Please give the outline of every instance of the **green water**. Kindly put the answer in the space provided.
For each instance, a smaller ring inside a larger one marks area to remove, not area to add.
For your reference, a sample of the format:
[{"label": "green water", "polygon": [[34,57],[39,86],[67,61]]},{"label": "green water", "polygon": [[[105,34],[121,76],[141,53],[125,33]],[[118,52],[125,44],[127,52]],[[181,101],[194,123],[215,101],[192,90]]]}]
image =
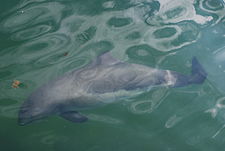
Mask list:
[{"label": "green water", "polygon": [[[223,151],[225,147],[225,37],[225,9],[223,0],[161,0],[157,1],[145,0],[116,0],[112,1],[102,0],[30,0],[12,1],[2,0],[0,7],[0,151],[7,151],[144,151]],[[106,50],[110,50],[114,57],[124,61],[135,63],[162,69],[167,69],[189,74],[191,65],[191,59],[196,56],[208,73],[207,81],[200,85],[192,85],[180,88],[155,88],[132,99],[125,100],[102,107],[81,112],[89,117],[89,121],[82,124],[75,124],[56,116],[50,117],[26,126],[19,126],[17,122],[17,114],[20,106],[27,97],[38,87],[49,80],[70,71],[83,67],[99,53]],[[12,88],[13,79],[21,82],[18,88]]]}]

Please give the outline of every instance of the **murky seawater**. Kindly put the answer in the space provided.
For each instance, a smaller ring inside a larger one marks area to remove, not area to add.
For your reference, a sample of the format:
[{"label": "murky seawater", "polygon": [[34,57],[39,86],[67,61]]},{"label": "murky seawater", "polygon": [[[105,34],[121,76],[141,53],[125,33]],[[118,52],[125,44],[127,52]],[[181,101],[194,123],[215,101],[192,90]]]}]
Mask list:
[{"label": "murky seawater", "polygon": [[[27,150],[34,151],[129,151],[187,151],[213,151],[224,150],[225,144],[225,8],[223,0],[118,0],[111,1],[103,0],[32,0],[10,1],[2,0],[0,15],[0,149],[6,151],[23,151]],[[191,67],[191,59],[196,56],[208,73],[207,80],[201,85],[192,85],[180,88],[153,88],[150,92],[144,93],[137,97],[125,100],[106,106],[82,112],[89,117],[89,121],[82,124],[74,124],[56,116],[50,117],[26,126],[18,126],[17,121],[17,114],[20,106],[30,93],[44,83],[69,71],[84,67],[103,50],[110,50],[114,57],[127,62],[135,63],[162,69],[169,69],[188,74]],[[12,88],[12,84],[15,79],[21,82],[18,88]]]}]

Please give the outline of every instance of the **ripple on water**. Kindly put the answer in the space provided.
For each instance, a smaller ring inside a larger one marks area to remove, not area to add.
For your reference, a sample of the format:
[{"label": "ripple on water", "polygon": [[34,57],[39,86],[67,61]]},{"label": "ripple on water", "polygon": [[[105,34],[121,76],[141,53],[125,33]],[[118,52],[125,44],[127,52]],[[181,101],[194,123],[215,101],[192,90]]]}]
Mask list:
[{"label": "ripple on water", "polygon": [[130,108],[131,112],[138,114],[151,113],[153,111],[152,104],[151,100],[146,100],[142,101],[139,101],[132,103]]},{"label": "ripple on water", "polygon": [[[196,13],[193,0],[188,1],[184,0],[169,0],[169,1],[161,5],[160,10],[156,13],[153,15],[146,18],[146,23],[149,25],[156,26],[169,24],[174,23],[178,23],[183,21],[187,21],[191,20],[197,22],[195,23],[205,24],[208,20],[208,18],[197,14]],[[159,2],[162,3],[162,2],[163,1]]]},{"label": "ripple on water", "polygon": [[137,31],[135,31],[133,32],[128,34],[125,38],[125,39],[130,40],[134,40],[142,38],[141,37],[141,33]]},{"label": "ripple on water", "polygon": [[150,113],[152,112],[159,107],[160,104],[165,100],[168,95],[169,95],[168,90],[167,88],[159,88],[161,89],[151,90],[149,95],[151,95],[152,96],[148,99],[150,100],[146,100],[131,102],[131,103],[130,107],[129,107],[131,111],[132,112],[136,114],[141,114]]},{"label": "ripple on water", "polygon": [[78,58],[71,57],[73,58],[67,59],[61,63],[62,67],[63,67],[62,69],[62,73],[64,73],[68,71],[76,69],[85,65],[89,63],[90,62],[90,58],[81,56],[76,57]]},{"label": "ripple on water", "polygon": [[117,17],[113,17],[111,18],[107,21],[107,25],[110,27],[114,28],[118,28],[126,26],[132,23],[132,19],[130,18]]},{"label": "ripple on water", "polygon": [[91,120],[105,123],[114,124],[122,124],[122,121],[118,119],[110,117],[111,116],[106,116],[94,114],[87,114],[89,115],[85,115]]},{"label": "ripple on water", "polygon": [[6,80],[13,79],[17,77],[26,72],[30,71],[32,69],[31,66],[24,64],[10,64],[12,65],[8,65],[2,68],[0,68],[0,81],[2,80]]},{"label": "ripple on water", "polygon": [[[193,14],[192,10],[193,11],[192,7],[187,7],[187,5],[181,5],[183,4],[179,2],[175,4],[175,1],[170,2],[170,3],[166,5],[163,5],[160,9],[156,16],[150,16],[150,17],[146,19],[146,23],[148,23],[150,25],[158,24],[159,23],[161,24],[176,23],[186,19],[190,18],[190,15],[194,15]],[[190,6],[189,4],[188,6]],[[172,3],[174,4],[171,4]]]},{"label": "ripple on water", "polygon": [[107,9],[112,8],[116,5],[115,4],[114,1],[107,1],[102,4],[103,8]]},{"label": "ripple on water", "polygon": [[194,42],[199,38],[200,34],[199,29],[195,24],[190,23],[186,22],[188,23],[183,23],[178,26],[180,27],[182,31],[182,32],[178,35],[179,36],[170,43],[174,46],[182,46],[193,43]]},{"label": "ripple on water", "polygon": [[0,78],[1,76],[0,80],[2,80],[6,78],[11,76],[12,74],[12,72],[8,70],[5,71],[3,70],[4,71],[0,70]]},{"label": "ripple on water", "polygon": [[221,97],[223,98],[219,98],[216,102],[215,106],[212,108],[205,111],[207,113],[211,113],[211,115],[214,119],[215,118],[220,110],[224,110],[225,106],[225,97]]},{"label": "ripple on water", "polygon": [[18,98],[15,97],[15,98],[12,96],[11,96],[7,98],[2,97],[4,98],[0,98],[0,115],[3,116],[11,118],[17,118],[18,110],[19,110],[20,102],[18,100],[20,99]]},{"label": "ripple on water", "polygon": [[61,23],[61,26],[59,30],[66,31],[70,32],[68,33],[73,33],[79,31],[79,30],[85,21],[85,18],[80,16],[74,15],[72,15],[68,17],[63,19]]},{"label": "ripple on water", "polygon": [[182,117],[176,116],[178,115],[174,115],[172,116],[166,121],[165,126],[167,128],[172,128],[173,127],[177,124],[182,120]]},{"label": "ripple on water", "polygon": [[16,100],[9,98],[4,98],[0,99],[0,104],[1,108],[3,106],[9,106],[17,103],[17,100]]},{"label": "ripple on water", "polygon": [[225,17],[223,17],[221,21],[222,24],[225,25]]},{"label": "ripple on water", "polygon": [[67,59],[67,58],[64,54],[68,52],[61,52],[61,51],[57,53],[51,53],[41,57],[34,62],[34,66],[37,67],[45,67],[51,65],[57,64]]},{"label": "ripple on water", "polygon": [[179,6],[181,7],[176,7],[170,10],[166,11],[164,15],[165,15],[167,19],[177,18],[183,16],[187,10],[185,9],[187,8],[183,7]]},{"label": "ripple on water", "polygon": [[90,27],[82,32],[82,33],[76,35],[75,37],[75,41],[80,45],[84,44],[92,39],[93,39],[96,34],[97,28],[96,26],[92,26]]},{"label": "ripple on water", "polygon": [[220,21],[225,15],[224,2],[221,0],[201,0],[199,1],[199,5],[198,7],[204,12],[208,13],[212,19],[211,18],[212,25],[214,25]]},{"label": "ripple on water", "polygon": [[0,30],[3,32],[7,31],[8,32],[14,32],[27,26],[30,24],[31,24],[32,21],[43,13],[43,10],[37,9],[27,9],[29,10],[25,10],[27,11],[23,13],[19,12],[17,12],[12,15],[8,17],[6,17],[8,18],[2,21],[4,22],[1,22],[0,27],[1,27]]},{"label": "ripple on water", "polygon": [[66,51],[71,45],[71,41],[69,37],[64,34],[51,34],[49,35],[45,35],[38,38],[34,39],[31,41],[25,43],[18,48],[15,53],[16,56],[20,56],[14,61],[19,62],[26,63],[41,59],[53,59],[53,61],[56,57],[56,60],[59,53],[63,53],[63,51]]},{"label": "ripple on water", "polygon": [[176,28],[172,27],[163,27],[165,28],[158,29],[153,32],[153,34],[156,39],[165,38],[171,37],[175,34],[176,34],[177,31]]},{"label": "ripple on water", "polygon": [[[152,47],[153,47],[158,50],[163,51],[169,51],[180,48],[187,45],[191,44],[197,41],[198,38],[200,38],[200,33],[198,25],[196,23],[188,21],[184,21],[186,22],[182,22],[175,25],[169,25],[162,27],[158,28],[158,27],[153,30],[151,30],[147,31],[144,38],[145,42],[150,43]],[[158,34],[163,32],[164,31],[168,31],[168,33],[164,32],[162,35],[158,35]]]},{"label": "ripple on water", "polygon": [[61,142],[65,143],[66,140],[67,142],[67,137],[56,135],[53,130],[48,130],[50,131],[44,131],[40,132],[32,133],[34,135],[30,135],[33,137],[31,138],[34,138],[40,141],[40,143],[47,145],[51,145],[55,144],[59,142]]},{"label": "ripple on water", "polygon": [[27,40],[35,38],[44,34],[46,34],[50,31],[52,30],[52,26],[46,25],[38,25],[27,29],[21,30],[11,35],[11,39],[16,41]]},{"label": "ripple on water", "polygon": [[41,138],[41,143],[48,145],[50,145],[55,144],[58,140],[59,139],[56,135],[52,134],[50,134],[46,136],[43,136],[43,138]]},{"label": "ripple on water", "polygon": [[162,53],[146,44],[143,44],[134,46],[129,47],[126,51],[126,55],[127,54],[129,58],[136,60],[147,62],[149,63],[149,62],[154,65],[155,65],[157,58],[163,54],[164,53]]},{"label": "ripple on water", "polygon": [[45,22],[54,22],[56,28],[56,23],[58,23],[61,19],[61,17],[64,6],[59,3],[55,2],[50,2],[46,3],[38,3],[27,5],[26,7],[22,8],[19,9],[8,17],[3,20],[0,24],[0,31],[3,32],[9,32],[11,33],[16,31],[21,30],[28,27]]},{"label": "ripple on water", "polygon": [[207,10],[212,11],[218,11],[223,9],[224,7],[223,1],[221,0],[204,0],[200,1],[202,2],[202,7]]},{"label": "ripple on water", "polygon": [[218,108],[225,108],[225,97],[221,97],[223,98],[218,99],[216,105]]},{"label": "ripple on water", "polygon": [[[111,42],[107,41],[98,41],[100,42],[96,42],[90,43],[81,48],[78,53],[74,54],[76,55],[80,53],[86,54],[84,53],[90,54],[90,53],[95,55],[98,54],[102,54],[104,52],[112,50],[114,47],[114,46]],[[91,57],[93,57],[92,55]]]},{"label": "ripple on water", "polygon": [[19,103],[15,105],[4,106],[6,107],[0,107],[0,115],[3,116],[11,118],[17,118],[18,112],[20,105],[20,103]]}]

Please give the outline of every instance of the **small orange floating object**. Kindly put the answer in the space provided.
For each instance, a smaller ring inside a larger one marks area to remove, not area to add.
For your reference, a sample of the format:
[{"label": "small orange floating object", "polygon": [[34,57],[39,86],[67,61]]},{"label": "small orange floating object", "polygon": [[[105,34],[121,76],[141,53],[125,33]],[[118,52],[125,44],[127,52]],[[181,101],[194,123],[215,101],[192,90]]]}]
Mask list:
[{"label": "small orange floating object", "polygon": [[16,80],[14,80],[12,84],[13,89],[14,88],[18,88],[21,83],[20,81]]}]

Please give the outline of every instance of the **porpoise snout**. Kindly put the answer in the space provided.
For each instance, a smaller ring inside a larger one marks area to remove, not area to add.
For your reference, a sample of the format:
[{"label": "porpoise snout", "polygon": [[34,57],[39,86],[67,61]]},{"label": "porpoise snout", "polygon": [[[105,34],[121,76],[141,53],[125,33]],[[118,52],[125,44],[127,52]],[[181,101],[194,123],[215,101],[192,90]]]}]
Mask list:
[{"label": "porpoise snout", "polygon": [[20,109],[18,117],[18,121],[19,125],[26,125],[32,122],[41,118],[42,116],[43,118],[43,113],[42,109],[38,107],[34,104],[32,103],[35,101],[29,100],[25,101],[24,103]]},{"label": "porpoise snout", "polygon": [[18,123],[20,125],[25,125],[31,123],[33,121],[29,113],[29,109],[28,109],[24,107],[22,107],[19,112]]}]

